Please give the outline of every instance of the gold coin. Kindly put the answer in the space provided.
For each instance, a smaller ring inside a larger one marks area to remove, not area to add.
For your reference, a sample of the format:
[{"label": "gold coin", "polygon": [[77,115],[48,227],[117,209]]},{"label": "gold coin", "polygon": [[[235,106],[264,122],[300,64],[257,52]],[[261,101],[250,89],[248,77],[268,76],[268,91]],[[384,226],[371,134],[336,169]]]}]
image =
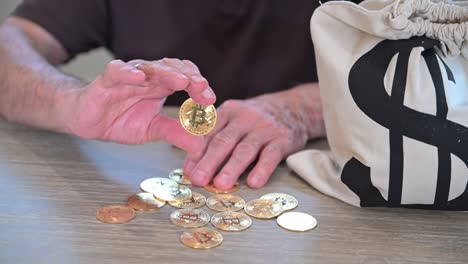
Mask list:
[{"label": "gold coin", "polygon": [[199,136],[207,134],[213,130],[215,126],[217,117],[216,110],[213,105],[205,106],[196,103],[193,99],[189,98],[182,105],[179,111],[179,121],[186,131],[194,135],[199,135]]},{"label": "gold coin", "polygon": [[246,229],[251,226],[252,222],[251,218],[247,215],[243,213],[237,212],[228,211],[222,212],[216,214],[211,218],[211,222],[213,226],[222,230],[229,231],[241,231]]},{"label": "gold coin", "polygon": [[192,192],[188,187],[184,186],[176,186],[178,187],[161,188],[152,193],[157,199],[169,202],[178,201],[184,201],[190,199],[192,196]]},{"label": "gold coin", "polygon": [[169,178],[177,182],[178,184],[189,185],[191,184],[191,182],[188,176],[187,176],[183,173],[183,169],[176,169],[172,171],[171,171],[167,178]]},{"label": "gold coin", "polygon": [[220,194],[209,197],[208,200],[207,198],[206,205],[211,209],[217,211],[238,211],[244,208],[245,204],[245,201],[240,197],[234,195],[228,194]]},{"label": "gold coin", "polygon": [[175,225],[188,228],[199,227],[203,226],[209,223],[210,219],[210,215],[202,210],[196,209],[180,209],[171,213],[170,218],[171,222]]},{"label": "gold coin", "polygon": [[283,214],[277,218],[277,223],[282,227],[288,230],[293,231],[301,231],[301,232],[310,230],[316,227],[317,223],[317,221],[315,218],[308,214],[299,212],[288,212]]},{"label": "gold coin", "polygon": [[105,223],[110,223],[114,224],[117,223],[123,223],[128,222],[135,218],[136,214],[135,210],[129,206],[125,205],[109,205],[102,207],[96,211],[96,218],[101,221]]},{"label": "gold coin", "polygon": [[237,183],[232,187],[226,190],[222,190],[215,187],[213,182],[210,182],[208,185],[204,186],[205,189],[210,192],[218,194],[223,194],[232,193],[240,189],[239,183]]},{"label": "gold coin", "polygon": [[295,208],[298,206],[298,202],[296,198],[290,195],[281,193],[270,193],[265,195],[264,195],[259,199],[262,199],[273,200],[281,203],[283,208],[283,211],[290,210]]},{"label": "gold coin", "polygon": [[202,194],[193,192],[191,198],[183,201],[173,201],[169,202],[169,204],[177,208],[186,209],[194,209],[202,207],[204,204],[205,206],[206,198]]},{"label": "gold coin", "polygon": [[263,199],[257,199],[249,202],[245,205],[244,209],[247,214],[253,217],[264,219],[270,219],[275,217],[281,214],[283,211],[281,203],[275,201]]},{"label": "gold coin", "polygon": [[149,193],[153,193],[158,191],[159,189],[164,188],[168,188],[172,187],[173,188],[178,186],[177,182],[171,179],[165,178],[149,178],[140,183],[140,188],[144,191]]},{"label": "gold coin", "polygon": [[218,231],[205,228],[197,228],[195,229],[190,229],[183,231],[180,235],[180,241],[185,245],[191,248],[200,249],[207,249],[215,247],[222,243],[223,239],[222,235]]},{"label": "gold coin", "polygon": [[137,210],[148,211],[150,211],[158,209],[165,205],[165,203],[167,202],[156,199],[152,193],[141,193],[130,196],[128,199],[127,204],[131,207]]}]

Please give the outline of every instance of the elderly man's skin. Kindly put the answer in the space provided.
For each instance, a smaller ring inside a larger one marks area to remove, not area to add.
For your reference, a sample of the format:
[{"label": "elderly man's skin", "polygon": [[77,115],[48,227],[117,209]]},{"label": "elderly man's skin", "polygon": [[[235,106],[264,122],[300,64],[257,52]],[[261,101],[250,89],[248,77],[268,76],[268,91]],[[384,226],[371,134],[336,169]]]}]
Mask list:
[{"label": "elderly man's skin", "polygon": [[[187,134],[176,120],[163,115],[160,111],[167,96],[179,90],[185,90],[196,101],[203,104],[211,104],[215,102],[215,96],[206,79],[202,77],[196,66],[192,62],[173,59],[166,59],[152,62],[134,61],[126,63],[117,60],[109,63],[103,73],[98,76],[96,80],[89,84],[62,73],[53,66],[64,62],[68,56],[62,46],[48,33],[33,23],[17,18],[9,18],[0,29],[0,87],[2,96],[0,98],[0,112],[6,119],[34,126],[72,134],[85,138],[111,141],[128,144],[141,144],[159,139],[163,139],[189,152],[197,151],[202,145],[203,139]],[[142,66],[141,71],[135,68],[139,62]]]},{"label": "elderly man's skin", "polygon": [[[0,115],[9,120],[33,126],[76,135],[84,138],[104,140],[127,144],[142,144],[146,142],[163,139],[187,151],[188,155],[183,168],[195,185],[205,185],[214,177],[217,188],[230,188],[251,163],[257,162],[247,178],[248,185],[255,188],[263,186],[279,163],[288,155],[303,148],[308,139],[324,136],[325,132],[317,84],[304,84],[283,92],[269,94],[246,100],[233,100],[225,102],[219,109],[217,127],[206,137],[196,137],[186,133],[177,121],[160,113],[166,97],[177,91],[184,90],[197,102],[207,105],[215,103],[215,96],[207,81],[192,62],[172,59],[149,62],[135,60],[126,63],[117,60],[109,63],[104,71],[89,85],[54,68],[68,59],[68,54],[58,41],[38,25],[20,18],[9,17],[0,29]],[[136,68],[137,63],[143,66]]]}]

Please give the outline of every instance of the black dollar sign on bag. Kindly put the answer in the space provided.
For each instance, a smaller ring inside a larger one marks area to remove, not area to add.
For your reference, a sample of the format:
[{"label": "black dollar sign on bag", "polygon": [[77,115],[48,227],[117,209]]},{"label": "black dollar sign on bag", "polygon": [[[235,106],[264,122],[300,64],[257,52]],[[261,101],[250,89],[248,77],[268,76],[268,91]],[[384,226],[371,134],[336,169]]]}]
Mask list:
[{"label": "black dollar sign on bag", "polygon": [[[353,157],[344,166],[341,177],[342,181],[354,192],[359,196],[361,206],[381,206],[452,210],[468,210],[468,188],[458,197],[448,202],[449,191],[451,180],[451,154],[457,155],[468,167],[468,128],[446,119],[448,110],[446,99],[443,79],[437,55],[434,48],[440,42],[426,37],[414,37],[406,40],[385,40],[379,43],[371,50],[358,59],[351,69],[348,81],[351,94],[358,107],[371,119],[389,130],[390,159],[388,201],[384,199],[376,187],[372,185],[369,168]],[[401,204],[404,160],[403,149],[403,136],[437,147],[438,153],[438,170],[436,192],[433,205],[410,204]],[[409,59],[411,51],[419,46],[423,48],[422,56],[427,64],[435,88],[437,112],[435,116],[409,108],[403,105],[407,78]],[[384,77],[392,58],[398,54],[391,95],[386,92],[384,84]],[[449,80],[455,83],[453,75],[448,66],[441,60]]]}]

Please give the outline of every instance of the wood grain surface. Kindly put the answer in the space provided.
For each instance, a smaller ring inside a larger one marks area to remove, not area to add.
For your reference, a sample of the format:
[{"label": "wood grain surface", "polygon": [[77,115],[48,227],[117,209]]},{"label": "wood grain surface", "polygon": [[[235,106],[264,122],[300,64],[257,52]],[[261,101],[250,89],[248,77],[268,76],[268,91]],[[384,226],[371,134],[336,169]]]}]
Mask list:
[{"label": "wood grain surface", "polygon": [[[0,263],[221,263],[225,264],[264,263],[365,263],[369,264],[412,263],[468,263],[468,214],[461,212],[447,212],[401,209],[374,208],[368,209],[355,208],[317,192],[291,171],[283,164],[276,170],[270,182],[260,190],[249,189],[242,178],[241,189],[236,194],[248,201],[270,192],[284,192],[294,196],[300,201],[296,211],[309,213],[318,220],[318,226],[312,231],[301,233],[287,231],[279,227],[274,220],[253,220],[253,225],[244,232],[222,232],[225,241],[218,247],[208,250],[195,250],[181,245],[178,237],[182,229],[169,223],[169,214],[175,209],[168,205],[155,212],[141,213],[130,223],[112,225],[99,222],[95,217],[95,211],[103,205],[125,203],[127,197],[139,191],[139,183],[146,178],[167,176],[170,170],[182,166],[184,155],[182,151],[160,141],[142,146],[127,146],[79,139],[74,137],[24,127],[0,121]],[[193,186],[193,190],[209,196],[207,191]],[[215,212],[203,207],[211,215]]]}]

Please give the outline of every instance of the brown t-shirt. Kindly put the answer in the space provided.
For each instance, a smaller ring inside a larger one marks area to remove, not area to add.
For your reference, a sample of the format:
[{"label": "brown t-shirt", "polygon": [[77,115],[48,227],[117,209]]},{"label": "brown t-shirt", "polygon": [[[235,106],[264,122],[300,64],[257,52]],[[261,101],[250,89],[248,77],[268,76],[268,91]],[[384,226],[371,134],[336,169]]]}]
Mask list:
[{"label": "brown t-shirt", "polygon": [[[135,59],[156,60],[166,57],[189,59],[198,65],[202,74],[207,78],[215,92],[220,103],[228,99],[242,99],[266,93],[287,89],[301,83],[317,81],[313,49],[309,31],[309,20],[314,10],[319,4],[317,0],[204,0],[200,1],[184,0],[25,0],[12,14],[30,20],[46,29],[61,43],[71,56],[99,47],[105,47],[118,58],[126,61]],[[187,95],[179,93],[167,99],[168,104],[181,104]]]}]

